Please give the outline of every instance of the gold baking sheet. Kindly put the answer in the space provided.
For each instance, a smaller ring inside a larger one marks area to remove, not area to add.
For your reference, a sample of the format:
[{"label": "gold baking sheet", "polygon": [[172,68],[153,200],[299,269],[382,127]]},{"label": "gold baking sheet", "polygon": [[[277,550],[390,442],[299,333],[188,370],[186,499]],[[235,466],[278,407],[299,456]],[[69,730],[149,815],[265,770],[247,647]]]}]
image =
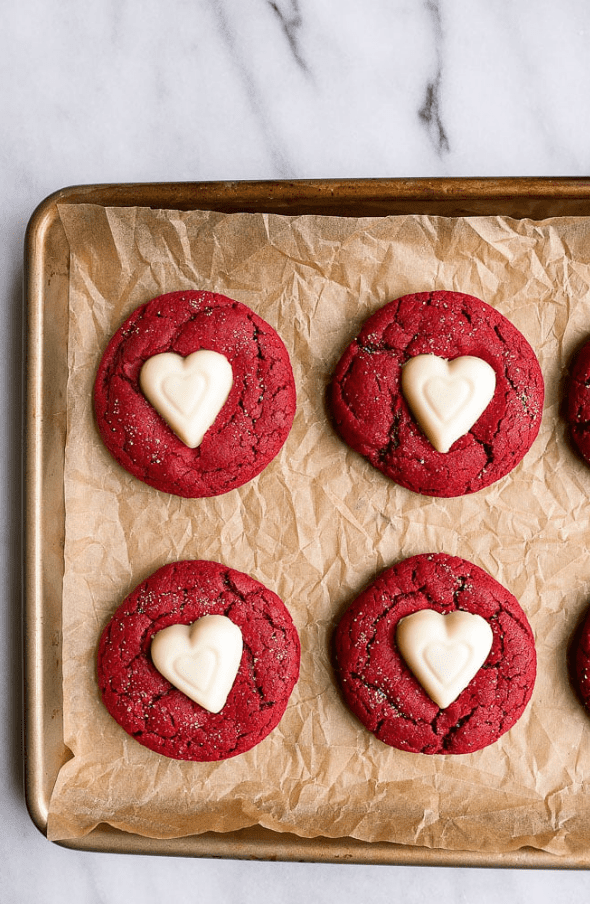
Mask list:
[{"label": "gold baking sheet", "polygon": [[[63,486],[63,456],[65,440],[65,412],[68,276],[69,250],[57,213],[57,203],[187,209],[212,209],[226,212],[257,211],[294,214],[309,213],[356,216],[416,213],[447,216],[500,215],[519,217],[587,216],[590,203],[590,180],[386,180],[90,186],[67,189],[44,201],[30,220],[25,249],[28,358],[27,377],[26,557],[25,570],[26,708],[26,791],[32,819],[45,832],[49,799],[59,768],[67,756],[63,743],[61,713],[60,631],[64,527]],[[589,857],[559,858],[533,849],[495,856],[386,844],[370,844],[344,839],[304,839],[255,828],[227,834],[209,834],[164,841],[134,836],[101,826],[88,836],[69,845],[79,849],[195,856],[375,863],[553,867],[587,867]]]}]

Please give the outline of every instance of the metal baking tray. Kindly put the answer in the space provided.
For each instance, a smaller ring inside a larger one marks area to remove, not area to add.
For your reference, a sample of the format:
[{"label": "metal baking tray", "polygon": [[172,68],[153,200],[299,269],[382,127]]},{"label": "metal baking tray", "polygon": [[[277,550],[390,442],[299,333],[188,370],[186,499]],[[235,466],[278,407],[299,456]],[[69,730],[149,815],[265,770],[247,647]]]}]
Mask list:
[{"label": "metal baking tray", "polygon": [[[358,216],[417,214],[448,216],[502,215],[516,217],[590,216],[590,179],[560,178],[460,179],[448,178],[121,184],[78,186],[62,189],[44,200],[30,218],[25,238],[26,378],[24,623],[25,654],[25,785],[27,805],[34,824],[45,835],[50,797],[60,768],[69,756],[63,741],[61,666],[61,616],[64,530],[63,468],[67,413],[66,409],[69,249],[56,207],[61,203],[127,207],[138,206],[169,209]],[[323,838],[305,839],[256,827],[230,833],[208,833],[169,840],[152,839],[125,833],[102,824],[86,837],[61,844],[78,850],[221,858],[376,864],[551,868],[589,868],[590,851],[567,859],[529,848],[502,854],[436,850],[414,846]]]}]

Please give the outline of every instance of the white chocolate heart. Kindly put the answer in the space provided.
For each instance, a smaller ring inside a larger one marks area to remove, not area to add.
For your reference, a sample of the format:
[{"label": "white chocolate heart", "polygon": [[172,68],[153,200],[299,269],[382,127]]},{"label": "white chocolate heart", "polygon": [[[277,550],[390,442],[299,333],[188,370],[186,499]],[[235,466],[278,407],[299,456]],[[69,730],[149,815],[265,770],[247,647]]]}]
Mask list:
[{"label": "white chocolate heart", "polygon": [[444,614],[431,609],[424,609],[413,613],[399,621],[396,631],[396,643],[404,660],[429,697],[441,708],[449,706],[467,686],[488,657],[493,641],[493,632],[488,622],[479,615],[459,610]]},{"label": "white chocolate heart", "polygon": [[444,453],[448,452],[454,442],[469,431],[487,407],[494,395],[496,383],[495,371],[487,362],[474,356],[462,356],[449,361],[435,355],[426,354],[413,357],[403,366],[401,378],[402,392],[414,417],[425,435],[436,450]]},{"label": "white chocolate heart", "polygon": [[200,445],[207,430],[211,427],[229,395],[233,381],[231,364],[226,357],[212,350],[200,349],[184,358],[173,352],[162,353],[149,358],[141,368],[139,379],[141,388],[147,399],[184,444],[190,448],[195,448]]},{"label": "white chocolate heart", "polygon": [[233,686],[240,664],[243,646],[241,629],[224,615],[207,615],[188,625],[171,625],[155,634],[151,643],[151,657],[156,668],[170,683],[208,711],[214,713],[221,711]]}]

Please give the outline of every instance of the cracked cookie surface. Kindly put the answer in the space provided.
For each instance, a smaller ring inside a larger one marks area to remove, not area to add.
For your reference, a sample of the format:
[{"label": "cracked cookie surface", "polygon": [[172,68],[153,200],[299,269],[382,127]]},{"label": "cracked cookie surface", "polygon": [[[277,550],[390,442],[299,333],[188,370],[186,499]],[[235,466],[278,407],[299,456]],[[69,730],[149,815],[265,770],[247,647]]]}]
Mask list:
[{"label": "cracked cookie surface", "polygon": [[[293,374],[287,349],[274,329],[245,305],[215,293],[200,291],[182,291],[160,296],[138,308],[112,337],[99,366],[94,389],[94,403],[96,422],[105,446],[120,465],[140,480],[161,491],[184,497],[205,497],[219,495],[242,485],[259,474],[280,451],[289,433],[295,413],[296,398]],[[215,351],[229,359],[233,373],[233,384],[228,398],[197,448],[190,448],[181,441],[145,397],[139,385],[139,373],[147,359],[161,353],[172,352],[185,358],[201,348]]]},{"label": "cracked cookie surface", "polygon": [[577,628],[572,638],[568,657],[570,665],[570,676],[578,694],[579,700],[590,714],[590,608],[584,616],[582,621]]},{"label": "cracked cookie surface", "polygon": [[[346,349],[334,372],[330,393],[331,408],[335,424],[343,439],[390,479],[411,490],[425,495],[451,497],[476,492],[505,476],[520,462],[534,441],[540,426],[544,394],[544,384],[537,358],[524,336],[498,311],[479,299],[462,293],[438,291],[404,296],[387,304],[367,320],[358,336]],[[426,353],[450,360],[462,356],[479,357],[493,368],[496,378],[495,393],[485,410],[468,432],[455,441],[448,452],[437,452],[413,418],[400,387],[401,370],[409,359]]]},{"label": "cracked cookie surface", "polygon": [[587,341],[578,352],[572,366],[568,384],[566,402],[566,417],[571,438],[583,459],[590,465],[590,341]]},{"label": "cracked cookie surface", "polygon": [[[299,674],[300,646],[298,634],[288,611],[279,597],[254,578],[218,563],[207,561],[182,561],[161,567],[131,592],[117,610],[103,631],[98,648],[97,671],[100,690],[105,707],[123,729],[145,747],[171,758],[196,761],[215,761],[229,758],[245,752],[261,742],[280,722]],[[219,714],[209,712],[173,686],[154,666],[150,653],[151,638],[159,631],[174,624],[189,625],[205,615],[224,615],[240,628],[243,640],[243,650],[237,675],[226,702]]]},{"label": "cracked cookie surface", "polygon": [[[334,637],[335,662],[344,700],[363,725],[385,744],[402,750],[427,754],[466,754],[490,745],[513,726],[522,714],[531,696],[536,676],[536,655],[532,631],[524,612],[512,594],[482,569],[464,559],[438,553],[412,557],[387,570],[354,601],[338,624]],[[400,619],[422,609],[432,609],[443,614],[459,609],[483,617],[492,628],[493,640],[489,655],[470,683],[448,707],[441,709],[429,697],[406,665],[395,644],[395,632]]]}]

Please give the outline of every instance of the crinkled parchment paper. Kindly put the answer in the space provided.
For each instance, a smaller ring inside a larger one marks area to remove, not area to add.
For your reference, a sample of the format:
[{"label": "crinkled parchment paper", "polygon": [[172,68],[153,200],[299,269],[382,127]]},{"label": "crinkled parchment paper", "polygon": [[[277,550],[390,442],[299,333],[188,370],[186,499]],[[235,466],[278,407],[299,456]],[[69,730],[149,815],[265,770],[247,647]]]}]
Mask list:
[{"label": "crinkled parchment paper", "polygon": [[[566,369],[574,351],[590,331],[590,221],[584,218],[534,221],[484,217],[453,219],[414,216],[364,219],[168,211],[65,205],[59,210],[71,248],[68,416],[65,480],[66,506],[66,563],[63,602],[64,736],[72,757],[60,772],[50,806],[49,835],[54,840],[82,836],[101,822],[146,836],[165,838],[258,825],[303,836],[347,836],[449,849],[500,852],[528,845],[558,854],[582,852],[590,843],[590,722],[567,684],[566,651],[569,637],[586,606],[590,585],[590,471],[571,451],[560,415]],[[345,446],[333,430],[325,405],[325,391],[334,365],[367,316],[389,300],[405,293],[446,288],[474,294],[498,308],[523,332],[538,354],[546,383],[546,403],[540,435],[521,464],[504,480],[472,496],[448,500],[421,497],[393,484]],[[224,293],[250,306],[278,330],[292,357],[299,404],[292,432],[278,458],[254,481],[217,499],[186,500],[160,494],[126,474],[103,449],[93,423],[91,396],[95,370],[109,337],[135,307],[162,292],[198,287]],[[469,756],[431,757],[389,749],[364,730],[342,704],[330,665],[330,634],[345,607],[379,571],[412,554],[442,550],[474,561],[513,592],[528,615],[536,637],[539,671],[532,701],[516,726],[496,744]],[[280,726],[253,751],[218,764],[179,763],[150,752],[128,737],[101,706],[95,675],[95,653],[100,632],[126,594],[157,567],[182,558],[210,558],[250,574],[278,593],[292,613],[302,641],[302,674]]]}]

